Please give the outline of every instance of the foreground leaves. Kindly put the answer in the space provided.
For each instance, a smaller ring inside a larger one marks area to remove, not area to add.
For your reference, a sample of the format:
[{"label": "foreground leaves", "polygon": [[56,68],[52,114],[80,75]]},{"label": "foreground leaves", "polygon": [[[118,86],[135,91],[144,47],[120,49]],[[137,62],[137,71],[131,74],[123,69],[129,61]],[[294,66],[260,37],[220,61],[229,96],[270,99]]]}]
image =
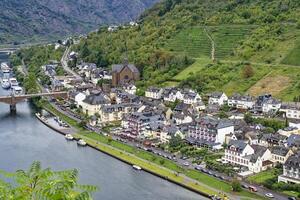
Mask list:
[{"label": "foreground leaves", "polygon": [[31,166],[27,171],[22,170],[18,170],[14,173],[9,173],[1,171],[1,177],[5,178],[5,180],[9,180],[8,183],[0,179],[0,200],[92,200],[91,193],[97,190],[96,186],[88,185],[80,185],[77,183],[78,177],[78,172],[76,169],[72,170],[61,171],[53,172],[50,168],[42,169],[40,162],[34,162]]}]

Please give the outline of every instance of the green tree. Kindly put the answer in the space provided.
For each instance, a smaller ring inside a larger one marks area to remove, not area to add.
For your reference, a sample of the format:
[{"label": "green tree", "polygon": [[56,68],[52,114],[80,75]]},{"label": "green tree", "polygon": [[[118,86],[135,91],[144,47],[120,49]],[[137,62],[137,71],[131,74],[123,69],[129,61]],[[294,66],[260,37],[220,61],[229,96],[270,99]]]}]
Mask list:
[{"label": "green tree", "polygon": [[252,77],[254,74],[254,70],[251,65],[246,65],[243,69],[242,74],[243,78],[247,79]]},{"label": "green tree", "polygon": [[1,174],[12,180],[7,183],[0,180],[0,200],[34,200],[38,199],[53,200],[92,200],[91,193],[97,190],[96,186],[86,185],[79,185],[77,182],[78,176],[78,172],[76,169],[64,171],[53,171],[49,168],[43,169],[42,170],[41,163],[36,161],[32,164],[28,170],[18,170],[14,173],[1,172]]},{"label": "green tree", "polygon": [[236,179],[234,179],[231,184],[232,188],[233,191],[236,192],[241,192],[242,190],[242,188],[240,182]]}]

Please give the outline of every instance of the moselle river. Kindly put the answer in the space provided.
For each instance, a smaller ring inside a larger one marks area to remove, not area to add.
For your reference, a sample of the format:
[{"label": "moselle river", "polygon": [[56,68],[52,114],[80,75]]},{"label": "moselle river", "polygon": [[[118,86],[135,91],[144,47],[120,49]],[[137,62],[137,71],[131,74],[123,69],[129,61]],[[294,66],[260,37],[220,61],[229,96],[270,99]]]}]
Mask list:
[{"label": "moselle river", "polygon": [[[109,156],[88,147],[84,148],[79,148],[75,142],[69,142],[61,135],[50,129],[38,121],[34,115],[34,110],[27,101],[17,105],[17,115],[10,114],[8,105],[0,103],[0,169],[10,171],[14,171],[18,169],[27,169],[33,161],[41,161],[44,167],[50,167],[55,170],[62,170],[75,168],[79,170],[79,179],[81,184],[93,184],[100,188],[93,196],[95,200],[157,200],[199,200],[205,198],[169,182],[142,171],[134,171],[132,167]],[[0,96],[9,93],[0,88]]]}]

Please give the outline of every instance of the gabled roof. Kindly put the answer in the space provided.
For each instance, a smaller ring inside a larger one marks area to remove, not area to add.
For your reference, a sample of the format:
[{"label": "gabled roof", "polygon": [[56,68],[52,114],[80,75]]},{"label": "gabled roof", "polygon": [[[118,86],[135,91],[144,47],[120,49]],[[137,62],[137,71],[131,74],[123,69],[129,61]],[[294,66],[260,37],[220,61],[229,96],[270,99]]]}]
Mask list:
[{"label": "gabled roof", "polygon": [[134,64],[114,64],[116,65],[112,65],[112,72],[116,72],[118,73],[122,71],[125,67],[128,67],[131,71],[135,73],[139,73],[139,71]]},{"label": "gabled roof", "polygon": [[223,94],[223,92],[214,92],[210,94],[210,97],[213,98],[217,98],[217,99],[221,98],[221,97]]},{"label": "gabled roof", "polygon": [[284,165],[288,167],[290,167],[298,169],[300,168],[300,154],[299,152],[295,154],[290,156],[287,160]]},{"label": "gabled roof", "polygon": [[251,155],[250,161],[253,163],[255,163],[259,157],[262,157],[267,150],[269,148],[263,147],[265,146],[256,145],[252,145],[250,146],[254,149],[254,153],[255,154]]},{"label": "gabled roof", "polygon": [[99,93],[92,94],[86,97],[83,101],[83,102],[91,105],[95,105],[108,104],[110,103],[109,99],[103,94],[99,92]]},{"label": "gabled roof", "polygon": [[289,149],[285,147],[281,146],[274,146],[271,150],[272,154],[280,155],[281,156],[286,156],[289,151]]},{"label": "gabled roof", "polygon": [[228,148],[232,147],[233,146],[235,147],[238,152],[242,152],[246,147],[247,145],[248,144],[243,141],[239,140],[231,140],[229,143]]}]

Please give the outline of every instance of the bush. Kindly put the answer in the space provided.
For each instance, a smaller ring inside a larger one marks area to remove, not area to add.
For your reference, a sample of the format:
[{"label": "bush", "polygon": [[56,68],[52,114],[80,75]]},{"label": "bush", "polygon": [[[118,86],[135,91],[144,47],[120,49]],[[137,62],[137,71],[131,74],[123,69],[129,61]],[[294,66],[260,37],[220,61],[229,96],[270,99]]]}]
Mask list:
[{"label": "bush", "polygon": [[241,192],[242,190],[242,188],[240,182],[236,179],[234,179],[231,184],[232,188],[233,191],[236,192]]}]

